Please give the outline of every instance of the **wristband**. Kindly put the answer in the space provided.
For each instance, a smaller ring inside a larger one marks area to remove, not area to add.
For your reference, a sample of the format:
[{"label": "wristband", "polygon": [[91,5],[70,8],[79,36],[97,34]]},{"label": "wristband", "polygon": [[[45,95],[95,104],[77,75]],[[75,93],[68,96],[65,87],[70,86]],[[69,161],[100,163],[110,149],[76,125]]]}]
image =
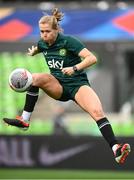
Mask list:
[{"label": "wristband", "polygon": [[74,64],[73,68],[74,72],[78,72],[78,70],[76,66]]}]

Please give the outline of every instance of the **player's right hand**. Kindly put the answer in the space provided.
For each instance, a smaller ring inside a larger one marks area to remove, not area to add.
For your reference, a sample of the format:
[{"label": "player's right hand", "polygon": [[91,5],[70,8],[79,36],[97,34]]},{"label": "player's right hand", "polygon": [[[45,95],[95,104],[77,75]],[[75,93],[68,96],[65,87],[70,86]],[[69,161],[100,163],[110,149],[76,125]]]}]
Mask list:
[{"label": "player's right hand", "polygon": [[28,53],[26,53],[30,56],[34,56],[36,54],[37,48],[38,47],[33,46],[30,48],[28,48]]}]

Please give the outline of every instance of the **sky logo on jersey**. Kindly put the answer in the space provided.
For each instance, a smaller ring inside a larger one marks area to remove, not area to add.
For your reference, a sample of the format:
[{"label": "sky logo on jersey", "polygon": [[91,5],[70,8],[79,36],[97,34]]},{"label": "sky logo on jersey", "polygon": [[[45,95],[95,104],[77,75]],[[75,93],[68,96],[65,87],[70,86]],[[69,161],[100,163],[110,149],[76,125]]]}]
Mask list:
[{"label": "sky logo on jersey", "polygon": [[66,49],[60,49],[59,52],[60,56],[66,56],[66,51],[67,53]]},{"label": "sky logo on jersey", "polygon": [[53,59],[49,61],[48,60],[48,64],[49,68],[62,69],[63,67],[63,62],[65,61],[61,60],[63,61],[58,61],[54,59]]}]

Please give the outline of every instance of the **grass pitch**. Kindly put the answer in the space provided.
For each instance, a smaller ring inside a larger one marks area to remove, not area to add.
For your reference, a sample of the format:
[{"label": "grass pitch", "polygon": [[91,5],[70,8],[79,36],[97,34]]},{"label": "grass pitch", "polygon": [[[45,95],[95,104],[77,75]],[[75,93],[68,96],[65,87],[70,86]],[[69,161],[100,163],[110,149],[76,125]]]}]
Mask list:
[{"label": "grass pitch", "polygon": [[115,179],[134,179],[134,172],[125,171],[93,171],[83,170],[85,171],[79,170],[55,170],[37,169],[0,169],[0,179],[39,179],[75,179],[79,180],[78,179]]}]

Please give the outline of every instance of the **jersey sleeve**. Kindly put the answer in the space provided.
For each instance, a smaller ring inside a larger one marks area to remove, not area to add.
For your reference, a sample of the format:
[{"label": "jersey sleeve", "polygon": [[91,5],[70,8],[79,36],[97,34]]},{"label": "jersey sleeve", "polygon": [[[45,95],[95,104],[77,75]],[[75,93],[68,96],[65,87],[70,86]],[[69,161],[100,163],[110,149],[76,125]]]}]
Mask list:
[{"label": "jersey sleeve", "polygon": [[70,51],[74,52],[75,54],[79,54],[80,51],[85,48],[85,45],[79,40],[78,39],[71,36],[68,36],[67,41],[67,49]]}]

